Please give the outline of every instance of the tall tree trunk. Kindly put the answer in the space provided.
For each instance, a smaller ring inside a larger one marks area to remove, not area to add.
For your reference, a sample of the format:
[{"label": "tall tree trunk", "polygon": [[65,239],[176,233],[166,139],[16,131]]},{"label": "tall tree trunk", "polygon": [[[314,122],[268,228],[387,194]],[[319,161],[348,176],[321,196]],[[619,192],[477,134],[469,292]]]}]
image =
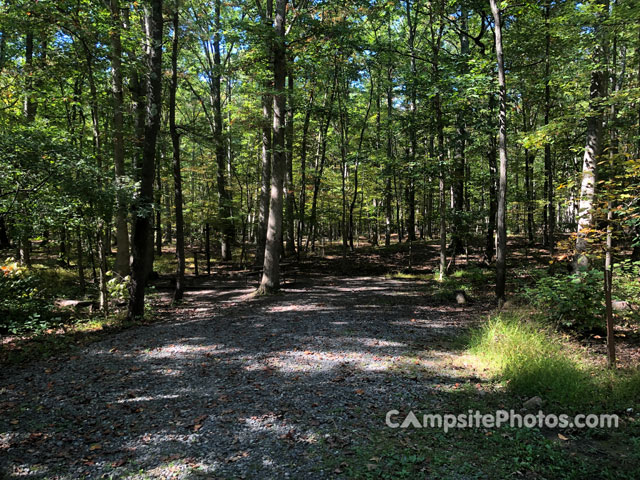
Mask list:
[{"label": "tall tree trunk", "polygon": [[77,237],[76,239],[77,261],[77,267],[79,284],[80,292],[84,294],[86,287],[85,273],[84,256],[82,241],[82,231],[81,227],[77,227],[76,232]]},{"label": "tall tree trunk", "polygon": [[417,89],[416,87],[418,79],[415,51],[415,39],[417,27],[418,8],[412,15],[411,8],[411,0],[406,0],[406,15],[408,31],[408,43],[410,58],[410,69],[411,75],[409,85],[409,99],[410,103],[409,108],[409,160],[407,180],[407,210],[406,225],[409,242],[415,241],[415,187],[414,168],[417,151],[416,115]]},{"label": "tall tree trunk", "polygon": [[[467,108],[463,106],[457,114],[456,123],[457,135],[454,144],[455,150],[453,174],[453,204],[451,253],[454,257],[464,251],[463,238],[463,221],[464,201],[465,171],[466,124]],[[467,64],[469,51],[468,28],[468,12],[465,6],[461,6],[461,11],[460,52],[462,59],[461,75],[467,74]],[[463,97],[462,102],[466,101]]]},{"label": "tall tree trunk", "polygon": [[[635,224],[634,233],[634,237],[636,244],[633,248],[632,255],[632,260],[636,261],[640,260],[640,222]],[[637,116],[638,124],[637,135],[636,158],[640,158],[640,102],[637,102],[637,110],[638,108]],[[638,65],[637,80],[637,87],[640,87],[640,60]],[[636,47],[636,51],[640,51],[640,24],[638,30],[638,43]]]},{"label": "tall tree trunk", "polygon": [[[156,184],[155,207],[155,242],[156,254],[159,258],[162,254],[162,226],[161,219],[162,197],[161,165],[162,162],[158,162],[156,169]],[[164,147],[163,149],[160,158],[164,160]]]},{"label": "tall tree trunk", "polygon": [[214,55],[214,74],[212,80],[214,131],[214,140],[217,170],[218,209],[221,226],[221,257],[223,261],[230,261],[232,257],[233,228],[232,209],[232,200],[231,193],[226,184],[226,151],[223,134],[221,103],[221,58],[220,53],[221,19],[221,0],[215,0],[214,14],[215,20],[215,28],[213,41]]},{"label": "tall tree trunk", "polygon": [[[255,259],[256,265],[262,266],[264,262],[270,203],[270,187],[272,171],[272,124],[273,120],[272,101],[272,96],[270,93],[272,86],[272,80],[267,78],[263,87],[264,91],[261,99],[262,103],[262,141],[261,184],[258,215],[258,221],[257,242]],[[273,7],[273,0],[266,0],[264,16],[265,32],[265,45],[268,61],[268,71],[273,68],[272,48],[270,35],[273,25],[272,15]]]},{"label": "tall tree trunk", "polygon": [[[93,145],[93,153],[96,159],[98,169],[102,170],[103,166],[102,143],[100,130],[99,111],[99,105],[97,89],[93,72],[93,56],[85,43],[85,51],[87,64],[88,80],[90,91]],[[105,315],[108,314],[107,267],[106,254],[105,246],[106,242],[105,229],[106,219],[99,217],[97,224],[96,245],[97,249],[98,263],[99,308]],[[89,246],[93,243],[92,235],[88,235]],[[95,278],[95,265],[93,265],[94,271]],[[92,264],[93,262],[93,252],[92,255]]]},{"label": "tall tree trunk", "polygon": [[[33,89],[33,79],[35,76],[33,64],[34,37],[33,32],[30,28],[26,34],[25,43],[25,71],[27,75],[26,83],[24,88],[25,94],[24,98],[23,113],[26,123],[31,125],[35,120],[37,105],[34,99]],[[17,242],[19,263],[27,267],[31,267],[31,244],[29,227],[22,227],[19,232]]]},{"label": "tall tree trunk", "polygon": [[116,191],[116,235],[117,249],[114,270],[123,276],[130,272],[130,253],[129,236],[127,220],[127,204],[123,189],[125,180],[124,145],[123,128],[124,124],[123,111],[124,96],[123,91],[122,65],[121,61],[122,55],[121,33],[122,25],[120,14],[120,0],[110,0],[111,23],[109,33],[111,48],[111,87],[113,106],[113,151]]},{"label": "tall tree trunk", "polygon": [[494,28],[495,46],[498,70],[499,100],[499,129],[498,142],[500,163],[499,168],[499,173],[497,207],[497,244],[496,267],[496,295],[499,306],[503,305],[505,298],[507,241],[506,210],[507,166],[507,98],[506,83],[503,53],[501,22],[501,13],[495,0],[489,0],[494,21]]},{"label": "tall tree trunk", "polygon": [[385,176],[384,196],[385,218],[385,246],[390,246],[392,230],[392,172],[393,168],[392,164],[393,160],[392,118],[393,106],[393,95],[392,70],[389,66],[387,73],[387,123],[386,127],[387,133]]},{"label": "tall tree trunk", "polygon": [[[545,246],[548,246],[550,252],[553,254],[555,249],[555,207],[553,173],[553,168],[551,154],[551,143],[546,141],[544,151],[544,157],[545,179],[544,184],[545,200],[545,204],[543,212],[544,222],[544,236],[543,241]],[[551,34],[549,22],[550,18],[551,2],[549,1],[545,7],[545,94],[544,117],[544,126],[549,125],[550,119],[551,102],[550,87],[550,56]]]},{"label": "tall tree trunk", "polygon": [[275,34],[273,44],[274,99],[273,104],[274,119],[273,124],[273,142],[274,146],[271,182],[271,196],[269,208],[269,215],[262,280],[257,292],[259,294],[266,294],[279,290],[280,270],[280,247],[282,227],[283,205],[283,180],[286,161],[285,140],[285,125],[286,103],[285,88],[286,66],[285,23],[287,0],[276,0]]},{"label": "tall tree trunk", "polygon": [[[485,259],[487,264],[492,263],[495,250],[495,240],[494,236],[497,211],[497,145],[495,132],[489,132],[489,142],[487,154],[489,169],[489,213],[485,249]],[[489,94],[489,115],[492,119],[495,105],[495,98],[493,94]]]},{"label": "tall tree trunk", "polygon": [[[612,103],[609,108],[610,141],[609,150],[609,173],[610,177],[605,185],[607,189],[606,195],[607,199],[606,208],[607,212],[606,221],[606,236],[604,282],[607,336],[608,368],[615,368],[616,360],[614,321],[612,304],[613,232],[614,227],[613,214],[616,204],[611,191],[611,184],[616,175],[615,166],[619,145],[617,127],[617,114],[616,103]],[[617,94],[621,86],[617,74],[617,38],[614,30],[611,52],[612,59],[610,80],[613,96]]]},{"label": "tall tree trunk", "polygon": [[314,185],[309,225],[309,232],[305,248],[308,249],[309,242],[311,242],[312,250],[314,249],[317,230],[316,220],[317,214],[317,202],[323,171],[326,159],[327,141],[327,134],[331,121],[333,110],[333,103],[337,88],[337,78],[338,70],[336,65],[334,72],[334,78],[330,98],[325,104],[325,109],[327,113],[326,123],[322,127],[319,132],[318,147],[316,158],[316,163],[317,167],[314,176]]},{"label": "tall tree trunk", "polygon": [[288,106],[286,116],[286,159],[285,178],[286,240],[286,251],[287,255],[295,255],[294,205],[295,201],[293,178],[293,167],[294,115],[294,88],[293,69],[289,66],[288,79]]},{"label": "tall tree trunk", "polygon": [[299,211],[298,232],[297,230],[298,255],[300,255],[302,248],[302,238],[304,233],[305,223],[306,191],[306,164],[308,144],[308,135],[310,120],[314,102],[314,89],[312,89],[310,95],[304,119],[300,157],[301,167],[301,179],[300,192]]},{"label": "tall tree trunk", "polygon": [[35,77],[33,63],[34,39],[33,31],[29,30],[26,34],[25,41],[25,71],[27,75],[26,83],[24,89],[25,93],[23,111],[24,116],[27,123],[31,123],[35,120],[37,105],[33,97],[33,78]]},{"label": "tall tree trunk", "polygon": [[371,76],[370,94],[366,112],[364,117],[362,126],[360,132],[356,156],[354,172],[354,190],[349,209],[349,239],[351,252],[354,250],[354,210],[358,196],[359,180],[359,166],[365,134],[367,128],[369,115],[370,114],[374,93],[373,77]]},{"label": "tall tree trunk", "polygon": [[183,297],[184,290],[185,256],[182,181],[180,151],[180,138],[176,123],[176,96],[178,85],[177,65],[179,49],[179,12],[177,6],[173,13],[173,32],[171,62],[172,74],[169,95],[169,123],[172,146],[173,160],[172,164],[173,170],[175,215],[176,253],[177,261],[176,282],[173,300],[180,301]]},{"label": "tall tree trunk", "polygon": [[349,91],[348,83],[341,78],[340,83],[344,90],[344,103],[343,101],[343,95],[339,92],[338,99],[339,125],[340,129],[341,181],[341,223],[340,228],[342,239],[342,246],[343,256],[346,252],[348,243],[348,229],[346,221],[346,186],[348,171],[347,159],[349,138],[348,133],[349,126],[348,117],[347,106],[342,104],[348,102]]},{"label": "tall tree trunk", "polygon": [[[438,144],[437,145],[438,153],[439,175],[439,226],[440,247],[439,256],[439,280],[443,281],[446,271],[446,226],[445,173],[444,125],[443,122],[440,94],[437,93],[434,98],[434,107],[436,114],[436,123]],[[437,64],[433,67],[437,71]]]},{"label": "tall tree trunk", "polygon": [[[601,25],[596,23],[594,30],[595,39],[592,60],[595,64],[591,73],[590,92],[590,109],[587,119],[586,145],[583,158],[582,175],[578,216],[578,225],[575,252],[573,263],[574,269],[587,269],[589,265],[588,251],[590,231],[594,228],[594,219],[593,212],[597,180],[597,163],[602,147],[601,143],[602,137],[603,109],[601,102],[606,94],[606,75],[599,64],[604,58],[605,47],[604,42],[604,36]],[[596,22],[602,22],[608,2],[604,0],[597,3],[605,6],[602,13],[596,16]]]},{"label": "tall tree trunk", "polygon": [[98,260],[99,264],[99,307],[106,317],[109,312],[109,305],[107,283],[107,270],[108,272],[106,240],[104,220],[100,219],[97,226],[98,231],[96,235]]},{"label": "tall tree trunk", "polygon": [[530,245],[534,245],[534,207],[533,184],[533,166],[535,158],[535,154],[530,150],[525,148],[524,152],[525,158],[525,182],[527,206],[527,227],[528,241]]},{"label": "tall tree trunk", "polygon": [[151,266],[147,264],[149,257],[149,250],[152,250],[151,237],[153,192],[156,150],[156,142],[160,126],[162,99],[162,85],[161,81],[162,73],[162,45],[163,31],[162,0],[150,0],[149,5],[145,9],[145,20],[148,30],[146,59],[147,63],[147,96],[144,135],[144,142],[141,161],[135,168],[136,179],[139,183],[136,199],[133,225],[130,300],[127,316],[130,320],[144,315],[144,299],[149,270]]}]

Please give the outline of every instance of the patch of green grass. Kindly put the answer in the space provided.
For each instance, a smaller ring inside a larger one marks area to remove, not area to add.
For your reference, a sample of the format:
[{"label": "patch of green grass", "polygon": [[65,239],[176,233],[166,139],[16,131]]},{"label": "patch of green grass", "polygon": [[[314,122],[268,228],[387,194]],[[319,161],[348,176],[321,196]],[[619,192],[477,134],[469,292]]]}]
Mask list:
[{"label": "patch of green grass", "polygon": [[164,253],[160,256],[155,255],[154,259],[153,270],[157,272],[162,275],[169,274],[175,274],[177,267],[177,261],[173,252],[162,252]]},{"label": "patch of green grass", "polygon": [[426,283],[428,292],[432,298],[438,302],[447,303],[451,303],[456,301],[456,294],[461,291],[465,292],[469,297],[473,297],[474,293],[479,293],[486,288],[487,283],[491,282],[493,278],[493,272],[475,267],[468,267],[457,270],[440,281],[438,272],[430,273],[421,273],[397,272],[386,275],[387,279],[410,280],[414,280]]},{"label": "patch of green grass", "polygon": [[604,368],[576,344],[535,320],[516,312],[497,315],[481,327],[472,332],[470,342],[470,352],[486,365],[496,378],[505,382],[509,389],[516,394],[530,396],[536,395],[567,410],[591,409],[612,411],[636,406],[640,397],[640,372],[623,370],[613,371]]},{"label": "patch of green grass", "polygon": [[450,431],[446,433],[436,429],[421,429],[393,430],[388,428],[371,431],[366,441],[349,448],[340,455],[326,456],[325,465],[329,472],[341,473],[348,478],[365,479],[459,478],[472,479],[501,478],[546,478],[569,479],[595,478],[608,479],[634,479],[640,473],[638,467],[639,451],[631,452],[623,446],[629,444],[629,436],[611,439],[613,451],[598,454],[600,446],[586,440],[580,440],[564,442],[537,429],[523,429],[505,428],[498,430],[470,429]]},{"label": "patch of green grass", "polygon": [[385,278],[390,279],[405,279],[425,281],[429,281],[433,280],[433,274],[429,273],[424,274],[401,272],[403,271],[399,271],[386,275]]}]

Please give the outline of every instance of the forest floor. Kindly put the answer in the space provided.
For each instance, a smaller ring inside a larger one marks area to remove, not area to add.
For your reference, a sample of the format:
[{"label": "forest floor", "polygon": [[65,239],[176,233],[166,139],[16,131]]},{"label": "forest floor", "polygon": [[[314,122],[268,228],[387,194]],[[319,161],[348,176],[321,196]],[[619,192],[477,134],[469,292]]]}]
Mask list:
[{"label": "forest floor", "polygon": [[17,368],[3,368],[0,377],[0,479],[150,478],[453,478],[574,478],[567,471],[598,476],[610,466],[628,473],[630,460],[615,437],[570,440],[551,431],[470,429],[445,432],[435,429],[391,429],[384,424],[387,411],[400,410],[399,420],[407,413],[463,413],[477,408],[486,413],[502,408],[520,409],[525,398],[512,397],[465,353],[469,328],[486,319],[493,307],[490,288],[492,273],[489,269],[466,290],[470,301],[458,306],[451,290],[445,290],[428,276],[437,257],[430,247],[423,247],[411,261],[422,266],[416,278],[387,272],[406,270],[406,256],[379,261],[369,253],[344,260],[338,256],[301,264],[297,276],[290,275],[281,295],[254,298],[255,277],[247,285],[243,276],[227,271],[191,280],[182,305],[169,306],[168,293],[159,282],[154,321],[100,336],[96,341]]}]

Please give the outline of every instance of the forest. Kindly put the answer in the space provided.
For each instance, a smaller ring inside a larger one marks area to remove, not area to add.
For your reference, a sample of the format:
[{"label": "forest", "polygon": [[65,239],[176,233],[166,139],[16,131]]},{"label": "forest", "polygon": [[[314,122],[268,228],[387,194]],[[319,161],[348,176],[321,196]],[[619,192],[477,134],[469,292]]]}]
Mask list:
[{"label": "forest", "polygon": [[[630,478],[640,478],[640,4],[632,0],[246,0],[0,0],[0,479],[159,478]],[[502,411],[538,417],[536,425],[471,423],[473,411],[493,416]]]}]

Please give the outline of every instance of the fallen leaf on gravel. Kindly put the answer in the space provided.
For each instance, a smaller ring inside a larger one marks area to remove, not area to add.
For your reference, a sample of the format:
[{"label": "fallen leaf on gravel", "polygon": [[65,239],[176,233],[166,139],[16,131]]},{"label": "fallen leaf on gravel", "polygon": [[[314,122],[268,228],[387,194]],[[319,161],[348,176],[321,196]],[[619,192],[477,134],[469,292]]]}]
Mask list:
[{"label": "fallen leaf on gravel", "polygon": [[364,394],[364,390],[362,389],[359,389],[355,390],[355,393],[358,395],[362,395]]},{"label": "fallen leaf on gravel", "polygon": [[177,454],[173,454],[162,458],[162,461],[167,462],[169,462],[177,460],[181,458],[181,455]]},{"label": "fallen leaf on gravel", "polygon": [[102,448],[101,444],[97,443],[90,446],[90,451],[93,451],[102,449]]},{"label": "fallen leaf on gravel", "polygon": [[194,420],[193,432],[194,431],[195,432],[199,431],[202,427],[203,423],[208,417],[209,416],[205,414],[198,417]]},{"label": "fallen leaf on gravel", "polygon": [[246,451],[241,451],[243,452],[239,452],[235,455],[227,459],[227,462],[235,462],[243,458],[245,458],[249,456],[249,453]]},{"label": "fallen leaf on gravel", "polygon": [[111,463],[111,466],[115,468],[115,467],[119,467],[124,465],[128,461],[125,459],[122,459],[115,461]]},{"label": "fallen leaf on gravel", "polygon": [[293,440],[294,438],[294,430],[292,429],[287,433],[279,436],[281,437],[278,438],[282,439]]}]

